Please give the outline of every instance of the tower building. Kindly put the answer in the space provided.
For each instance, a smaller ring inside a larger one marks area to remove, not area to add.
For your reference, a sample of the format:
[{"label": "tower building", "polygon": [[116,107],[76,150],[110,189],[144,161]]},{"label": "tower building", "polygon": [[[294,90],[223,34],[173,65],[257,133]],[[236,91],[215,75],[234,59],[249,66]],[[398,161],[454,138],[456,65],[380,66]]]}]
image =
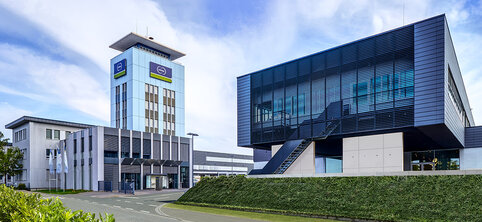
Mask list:
[{"label": "tower building", "polygon": [[152,37],[147,38],[134,33],[130,33],[110,46],[110,48],[120,51],[120,54],[111,59],[111,73],[110,77],[111,87],[111,127],[170,135],[175,136],[184,136],[185,132],[184,117],[185,112],[184,107],[184,66],[174,60],[185,56],[185,54],[154,41]]}]

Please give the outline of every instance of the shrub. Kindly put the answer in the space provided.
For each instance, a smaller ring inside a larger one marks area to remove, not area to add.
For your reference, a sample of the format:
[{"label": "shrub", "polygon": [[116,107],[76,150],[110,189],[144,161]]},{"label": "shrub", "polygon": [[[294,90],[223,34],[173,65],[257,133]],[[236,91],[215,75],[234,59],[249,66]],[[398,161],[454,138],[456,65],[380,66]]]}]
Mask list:
[{"label": "shrub", "polygon": [[77,221],[81,222],[86,221],[86,222],[97,221],[115,221],[112,215],[107,214],[103,218],[100,214],[98,219],[95,218],[95,214],[85,213],[81,210],[78,210],[73,212],[69,209],[65,208],[59,199],[45,199],[41,198],[40,194],[32,194],[16,191],[1,184],[0,189],[0,221]]},{"label": "shrub", "polygon": [[27,188],[25,184],[24,183],[20,183],[20,185],[19,183],[16,189],[19,190],[27,190]]},{"label": "shrub", "polygon": [[287,214],[295,214],[313,216],[328,216],[389,221],[482,221],[482,175],[446,175],[442,176],[395,176],[373,177],[334,177],[312,178],[256,178],[234,177],[205,178],[195,186],[186,192],[176,203],[244,210],[272,212]]}]

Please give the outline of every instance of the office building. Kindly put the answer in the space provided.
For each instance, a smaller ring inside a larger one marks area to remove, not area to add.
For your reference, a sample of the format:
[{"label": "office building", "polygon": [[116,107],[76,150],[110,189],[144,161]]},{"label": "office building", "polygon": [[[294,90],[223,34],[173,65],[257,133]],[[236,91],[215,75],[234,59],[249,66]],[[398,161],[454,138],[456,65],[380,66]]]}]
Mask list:
[{"label": "office building", "polygon": [[28,187],[32,189],[49,188],[49,182],[51,187],[55,187],[55,174],[49,174],[49,165],[50,151],[56,159],[59,142],[66,139],[68,135],[74,132],[91,127],[91,125],[34,117],[24,116],[4,126],[7,129],[11,129],[13,137],[12,145],[19,148],[23,152],[24,156],[22,173],[14,177],[16,184],[23,183]]},{"label": "office building", "polygon": [[238,146],[255,148],[254,156],[256,168],[250,174],[289,174],[312,175],[320,173],[359,173],[471,169],[482,169],[482,143],[478,138],[482,137],[482,128],[475,125],[445,14],[395,29],[238,77]]},{"label": "office building", "polygon": [[197,183],[201,178],[206,176],[237,175],[247,175],[253,168],[253,156],[249,155],[236,154],[216,152],[204,151],[198,150],[194,150],[193,161],[193,168],[194,182]]},{"label": "office building", "polygon": [[73,133],[65,140],[67,153],[68,169],[67,178],[61,175],[60,187],[66,185],[67,189],[98,190],[118,190],[122,182],[133,182],[135,190],[153,189],[189,188],[189,160],[190,138],[180,137],[115,128],[96,126]]},{"label": "office building", "polygon": [[111,59],[111,127],[177,136],[185,136],[184,109],[184,66],[176,62],[175,60],[186,55],[182,53],[154,41],[152,37],[146,38],[134,33],[130,33],[113,44],[109,47],[122,53]]}]

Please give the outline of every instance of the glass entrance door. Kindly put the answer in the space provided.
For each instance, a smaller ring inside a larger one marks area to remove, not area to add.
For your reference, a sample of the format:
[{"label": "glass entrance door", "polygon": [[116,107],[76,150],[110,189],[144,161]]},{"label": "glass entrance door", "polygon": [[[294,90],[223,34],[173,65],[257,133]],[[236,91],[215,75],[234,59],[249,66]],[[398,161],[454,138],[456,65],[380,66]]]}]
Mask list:
[{"label": "glass entrance door", "polygon": [[140,183],[140,174],[138,173],[122,173],[121,176],[121,181],[124,182],[134,182],[136,191],[137,190],[140,189],[141,184]]}]

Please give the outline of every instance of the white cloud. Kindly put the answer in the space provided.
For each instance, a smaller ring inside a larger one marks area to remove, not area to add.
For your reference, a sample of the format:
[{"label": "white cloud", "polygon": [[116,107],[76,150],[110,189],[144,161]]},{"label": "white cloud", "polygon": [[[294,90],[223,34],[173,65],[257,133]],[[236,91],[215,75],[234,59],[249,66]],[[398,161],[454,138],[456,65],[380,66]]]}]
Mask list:
[{"label": "white cloud", "polygon": [[0,60],[3,61],[0,65],[0,79],[7,79],[10,86],[6,86],[0,83],[0,91],[4,93],[21,96],[46,103],[59,104],[64,104],[71,108],[85,113],[105,121],[109,121],[109,100],[105,90],[101,87],[97,81],[89,75],[80,67],[55,61],[47,57],[40,55],[33,51],[23,48],[6,44],[0,44]]},{"label": "white cloud", "polygon": [[[0,127],[0,131],[4,134],[5,138],[12,138],[12,131],[10,130],[5,129],[5,125],[18,118],[21,116],[27,115],[31,115],[31,112],[14,106],[6,102],[0,102]],[[8,141],[12,143],[12,140]]]}]

